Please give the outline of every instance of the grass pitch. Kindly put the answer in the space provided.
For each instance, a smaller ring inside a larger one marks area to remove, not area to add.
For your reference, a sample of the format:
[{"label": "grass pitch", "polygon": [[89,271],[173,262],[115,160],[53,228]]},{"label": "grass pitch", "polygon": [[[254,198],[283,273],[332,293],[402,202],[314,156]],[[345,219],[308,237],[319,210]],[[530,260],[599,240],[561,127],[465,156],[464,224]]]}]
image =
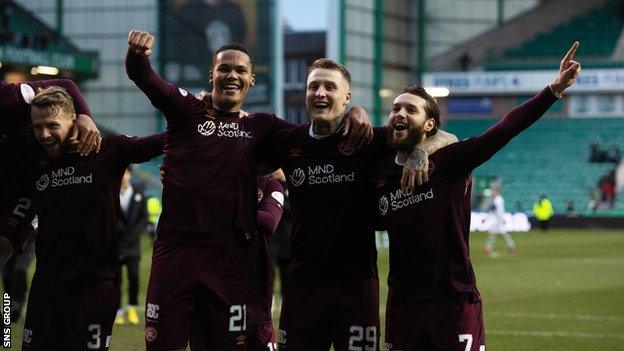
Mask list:
[{"label": "grass pitch", "polygon": [[[487,349],[497,351],[574,351],[596,350],[607,351],[624,350],[624,231],[588,230],[553,230],[544,234],[538,231],[514,235],[518,249],[516,253],[510,254],[504,251],[503,239],[497,241],[498,257],[494,258],[481,252],[485,238],[485,234],[473,233],[471,241],[473,263],[477,276],[478,286],[483,296],[486,331]],[[111,351],[123,351],[144,350],[143,323],[137,326],[123,325],[114,327]],[[141,280],[139,301],[144,301],[151,254],[151,242],[146,237],[142,243]],[[386,282],[388,255],[387,251],[379,250],[379,265],[381,277],[381,310],[382,330],[385,317]],[[21,322],[12,326],[12,349],[20,349],[23,326]]]}]

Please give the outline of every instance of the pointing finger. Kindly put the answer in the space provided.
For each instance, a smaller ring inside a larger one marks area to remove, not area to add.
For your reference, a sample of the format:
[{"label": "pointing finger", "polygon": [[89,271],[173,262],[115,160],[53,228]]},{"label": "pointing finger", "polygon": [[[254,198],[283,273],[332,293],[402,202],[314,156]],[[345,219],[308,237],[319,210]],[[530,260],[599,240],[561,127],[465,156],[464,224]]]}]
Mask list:
[{"label": "pointing finger", "polygon": [[579,42],[577,41],[576,41],[569,50],[565,56],[562,61],[565,62],[567,62],[573,59],[575,53],[579,46]]}]

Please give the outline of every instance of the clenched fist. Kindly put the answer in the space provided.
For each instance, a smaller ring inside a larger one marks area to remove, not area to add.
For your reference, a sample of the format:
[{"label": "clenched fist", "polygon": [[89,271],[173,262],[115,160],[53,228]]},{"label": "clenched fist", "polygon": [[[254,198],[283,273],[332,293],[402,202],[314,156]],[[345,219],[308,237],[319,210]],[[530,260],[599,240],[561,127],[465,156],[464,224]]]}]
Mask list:
[{"label": "clenched fist", "polygon": [[137,30],[133,30],[129,32],[128,40],[129,50],[137,54],[148,57],[150,56],[152,52],[151,49],[153,45],[155,37],[148,32]]}]

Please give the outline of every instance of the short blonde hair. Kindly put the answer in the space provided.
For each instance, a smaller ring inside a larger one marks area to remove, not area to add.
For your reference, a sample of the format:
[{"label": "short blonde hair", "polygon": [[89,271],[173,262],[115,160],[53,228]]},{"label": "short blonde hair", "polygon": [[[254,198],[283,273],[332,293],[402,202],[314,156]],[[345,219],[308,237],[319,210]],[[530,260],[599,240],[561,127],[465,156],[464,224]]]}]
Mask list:
[{"label": "short blonde hair", "polygon": [[57,86],[50,86],[46,88],[39,90],[31,102],[31,106],[46,110],[54,115],[58,115],[62,110],[73,116],[75,113],[72,97],[67,92],[64,88]]}]

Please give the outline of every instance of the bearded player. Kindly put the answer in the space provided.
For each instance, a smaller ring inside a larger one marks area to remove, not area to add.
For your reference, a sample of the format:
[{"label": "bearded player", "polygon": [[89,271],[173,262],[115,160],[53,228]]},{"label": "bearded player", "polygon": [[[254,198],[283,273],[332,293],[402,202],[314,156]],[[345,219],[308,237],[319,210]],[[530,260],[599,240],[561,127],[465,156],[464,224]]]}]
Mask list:
[{"label": "bearded player", "polygon": [[580,64],[572,60],[579,43],[575,43],[561,62],[559,74],[551,84],[530,100],[510,111],[497,123],[481,135],[442,148],[430,156],[430,175],[429,182],[412,190],[402,191],[400,185],[402,165],[415,147],[428,136],[435,134],[440,125],[440,112],[436,101],[421,87],[409,86],[395,99],[388,123],[389,143],[396,153],[379,161],[375,175],[378,208],[390,236],[390,271],[388,279],[389,289],[386,316],[386,350],[420,350],[485,351],[485,343],[481,301],[469,254],[471,172],[501,149],[513,138],[539,119],[566,89],[573,84],[580,71]]},{"label": "bearded player", "polygon": [[[293,230],[291,236],[292,261],[288,269],[288,278],[283,300],[278,336],[279,350],[305,350],[316,351],[329,350],[332,344],[335,350],[379,350],[379,287],[376,261],[377,257],[374,232],[374,207],[370,205],[374,195],[366,184],[374,162],[381,155],[391,152],[386,143],[387,135],[385,128],[376,128],[372,142],[359,150],[350,147],[341,132],[344,125],[345,109],[351,99],[349,71],[339,63],[328,59],[319,59],[309,67],[306,91],[306,105],[311,121],[292,130],[280,131],[267,142],[266,159],[271,166],[283,168],[287,178],[293,216]],[[429,152],[427,148],[439,143],[445,137],[441,133],[414,151],[415,157]]]}]

